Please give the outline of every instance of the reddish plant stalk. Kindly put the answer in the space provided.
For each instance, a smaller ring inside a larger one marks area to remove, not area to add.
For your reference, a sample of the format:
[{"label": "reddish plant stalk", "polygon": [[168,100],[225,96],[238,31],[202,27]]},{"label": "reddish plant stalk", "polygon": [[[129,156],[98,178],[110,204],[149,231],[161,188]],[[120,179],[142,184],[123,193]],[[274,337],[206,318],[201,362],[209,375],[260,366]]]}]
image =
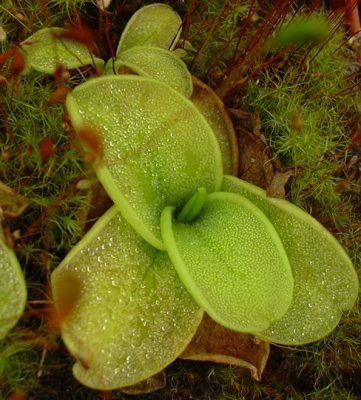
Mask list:
[{"label": "reddish plant stalk", "polygon": [[221,99],[228,97],[237,90],[244,84],[244,75],[249,68],[257,62],[257,60],[264,49],[265,42],[275,29],[285,17],[293,2],[289,0],[277,0],[273,6],[268,12],[261,26],[244,48],[234,57],[234,61],[225,73],[223,79],[217,87],[216,92]]}]

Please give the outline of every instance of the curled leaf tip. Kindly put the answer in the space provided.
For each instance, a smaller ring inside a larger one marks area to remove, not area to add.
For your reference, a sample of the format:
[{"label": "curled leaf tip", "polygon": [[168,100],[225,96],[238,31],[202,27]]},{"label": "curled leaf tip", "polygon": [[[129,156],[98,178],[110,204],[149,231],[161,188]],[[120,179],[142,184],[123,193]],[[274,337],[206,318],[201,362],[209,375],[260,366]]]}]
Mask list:
[{"label": "curled leaf tip", "polygon": [[177,222],[189,223],[193,222],[203,208],[206,199],[207,193],[206,188],[202,187],[197,190],[197,191],[188,201],[184,206],[180,212],[177,217]]}]

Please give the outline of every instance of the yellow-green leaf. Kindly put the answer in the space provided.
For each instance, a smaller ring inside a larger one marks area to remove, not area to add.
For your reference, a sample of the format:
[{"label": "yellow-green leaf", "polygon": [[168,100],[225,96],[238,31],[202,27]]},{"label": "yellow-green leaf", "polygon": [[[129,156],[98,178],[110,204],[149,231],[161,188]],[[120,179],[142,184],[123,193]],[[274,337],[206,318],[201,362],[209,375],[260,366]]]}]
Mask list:
[{"label": "yellow-green leaf", "polygon": [[191,74],[184,62],[170,51],[162,48],[146,46],[136,46],[138,47],[133,47],[119,54],[118,59],[115,63],[117,69],[121,66],[125,66],[138,74],[159,80],[167,84],[188,98],[192,95],[193,85]]},{"label": "yellow-green leaf", "polygon": [[320,339],[333,330],[340,320],[343,310],[348,310],[355,304],[359,288],[357,275],[351,261],[337,240],[317,221],[304,211],[285,200],[267,197],[265,191],[253,185],[234,177],[226,176],[224,179],[223,190],[240,194],[259,207],[271,222],[278,233],[285,249],[292,268],[295,284],[292,304],[283,318],[275,322],[266,330],[258,333],[259,336],[273,342],[288,344],[298,344],[310,342]]},{"label": "yellow-green leaf", "polygon": [[50,28],[45,28],[38,31],[21,43],[21,47],[25,55],[26,65],[31,67],[36,70],[44,73],[53,74],[58,66],[62,65],[69,69],[77,68],[81,66],[95,63],[96,66],[100,67],[104,64],[103,60],[92,56],[88,48],[84,45],[78,42],[69,39],[61,38],[61,35],[67,31],[63,28],[54,27]]},{"label": "yellow-green leaf", "polygon": [[99,180],[125,218],[144,239],[157,248],[164,249],[160,233],[159,219],[162,211],[167,205],[182,206],[199,187],[205,187],[209,193],[218,190],[222,183],[223,174],[220,148],[213,132],[205,119],[192,103],[182,95],[165,84],[150,78],[132,75],[113,75],[90,80],[74,89],[67,97],[66,103],[73,126],[77,129],[88,127],[94,129],[103,137],[104,153],[104,161],[95,165]]},{"label": "yellow-green leaf", "polygon": [[[203,313],[181,283],[166,253],[158,251],[143,240],[126,222],[113,206],[96,223],[80,242],[76,245],[52,274],[52,287],[55,304],[61,317],[61,329],[63,340],[77,361],[73,368],[74,375],[81,383],[92,388],[107,390],[129,386],[140,382],[159,372],[176,359],[191,340],[202,318]],[[69,299],[69,285],[78,288],[78,293],[72,293]]]},{"label": "yellow-green leaf", "polygon": [[27,296],[25,279],[18,261],[14,252],[8,247],[5,244],[0,236],[0,339],[4,338],[10,329],[15,326],[24,311]]},{"label": "yellow-green leaf", "polygon": [[271,323],[284,315],[292,301],[293,281],[291,270],[286,254],[276,231],[262,212],[250,202],[242,197],[231,193],[217,192],[208,195],[203,208],[193,223],[182,223],[172,219],[172,207],[166,207],[162,214],[161,221],[162,235],[166,249],[181,279],[194,298],[215,321],[228,328],[236,331],[252,333],[268,328]]},{"label": "yellow-green leaf", "polygon": [[168,5],[160,3],[155,3],[143,7],[133,14],[131,18],[128,22],[121,36],[116,53],[118,58],[120,53],[133,47],[138,46],[153,46],[171,50],[178,41],[181,31],[181,25],[182,21],[179,15]]}]

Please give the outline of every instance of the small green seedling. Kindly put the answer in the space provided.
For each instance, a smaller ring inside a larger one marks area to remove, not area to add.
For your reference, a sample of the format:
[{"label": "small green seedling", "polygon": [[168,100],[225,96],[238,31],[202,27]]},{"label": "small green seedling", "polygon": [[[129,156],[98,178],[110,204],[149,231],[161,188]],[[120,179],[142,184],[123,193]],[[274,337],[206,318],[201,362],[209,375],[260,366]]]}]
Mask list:
[{"label": "small green seedling", "polygon": [[95,172],[114,204],[98,221],[66,257],[52,274],[52,289],[57,310],[64,309],[64,285],[73,280],[79,289],[73,306],[62,320],[62,336],[70,351],[77,358],[73,373],[79,381],[92,388],[109,390],[135,384],[160,371],[180,355],[192,338],[205,311],[217,322],[235,331],[251,333],[274,343],[297,344],[315,341],[329,333],[339,322],[342,311],[352,307],[358,294],[358,280],[353,265],[340,245],[322,226],[305,212],[285,201],[267,198],[263,191],[235,177],[224,176],[224,165],[230,165],[229,154],[220,150],[219,137],[215,135],[211,125],[189,98],[191,94],[190,76],[174,57],[172,50],[179,34],[180,19],[169,6],[154,4],[139,10],[129,22],[120,40],[114,65],[125,65],[140,75],[112,74],[109,67],[105,67],[105,75],[88,81],[78,86],[67,96],[66,105],[74,129],[79,132],[89,129],[98,133],[103,140],[103,158],[94,163]]}]

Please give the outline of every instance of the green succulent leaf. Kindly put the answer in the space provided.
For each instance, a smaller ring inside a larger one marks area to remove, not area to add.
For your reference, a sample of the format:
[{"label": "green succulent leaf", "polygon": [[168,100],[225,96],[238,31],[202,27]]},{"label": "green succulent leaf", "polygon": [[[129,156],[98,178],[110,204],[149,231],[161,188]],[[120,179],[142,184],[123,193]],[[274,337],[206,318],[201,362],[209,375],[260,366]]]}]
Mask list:
[{"label": "green succulent leaf", "polygon": [[228,328],[238,331],[251,333],[266,329],[271,323],[284,315],[292,301],[293,281],[291,270],[286,254],[276,231],[261,211],[246,199],[232,193],[217,192],[208,195],[201,211],[193,223],[185,224],[172,219],[173,207],[165,207],[161,217],[161,227],[163,239],[168,253],[181,279],[194,298],[215,321]]},{"label": "green succulent leaf", "polygon": [[[76,245],[52,274],[52,287],[55,304],[62,319],[61,324],[62,337],[68,348],[78,361],[73,368],[74,375],[84,385],[97,389],[109,390],[135,384],[159,372],[178,357],[191,340],[202,318],[203,312],[189,294],[178,277],[166,253],[158,251],[143,240],[126,222],[113,206],[96,223],[80,242]],[[77,290],[70,295],[69,286],[77,287]]]},{"label": "green succulent leaf", "polygon": [[161,212],[167,205],[182,206],[199,187],[205,187],[208,192],[219,190],[223,179],[221,155],[218,143],[210,127],[204,118],[190,101],[164,83],[149,78],[131,75],[118,76],[108,76],[90,80],[74,89],[66,99],[66,105],[73,125],[77,130],[89,125],[102,135],[104,140],[104,161],[95,166],[98,177],[107,192],[127,220],[144,239],[157,248],[164,249],[160,233],[159,223]]},{"label": "green succulent leaf", "polygon": [[118,59],[115,63],[117,69],[121,66],[125,66],[140,75],[147,76],[163,82],[167,84],[188,98],[192,95],[193,85],[191,74],[184,62],[171,51],[156,47],[137,46],[120,53]]},{"label": "green succulent leaf", "polygon": [[162,48],[172,50],[175,45],[178,41],[181,33],[181,27],[182,21],[179,15],[168,5],[160,3],[155,3],[143,7],[133,14],[122,33],[118,46],[116,54],[117,58],[123,52],[135,46],[149,46]]},{"label": "green succulent leaf", "polygon": [[38,31],[21,43],[21,47],[25,55],[26,65],[31,67],[36,70],[44,73],[53,74],[60,63],[69,69],[77,68],[81,66],[95,63],[96,67],[103,67],[104,61],[91,55],[88,48],[80,43],[60,37],[66,30],[62,28],[54,27],[52,28],[45,28]]},{"label": "green succulent leaf", "polygon": [[25,280],[22,271],[15,254],[11,249],[7,247],[0,237],[0,339],[4,338],[12,327],[15,326],[24,311],[27,296]]},{"label": "green succulent leaf", "polygon": [[185,222],[189,223],[194,221],[194,220],[198,215],[202,209],[206,200],[207,193],[205,188],[199,188],[197,191],[188,201],[177,216],[177,222]]},{"label": "green succulent leaf", "polygon": [[274,342],[285,344],[299,344],[311,342],[322,338],[334,329],[340,320],[343,310],[349,310],[354,304],[358,294],[358,279],[351,261],[339,243],[324,227],[308,214],[294,205],[284,200],[267,197],[265,191],[253,185],[234,177],[226,176],[224,179],[223,190],[240,194],[245,197],[262,210],[277,231],[285,249],[293,271],[295,285],[292,305],[282,319],[273,323],[267,330],[259,332],[258,336]]}]

